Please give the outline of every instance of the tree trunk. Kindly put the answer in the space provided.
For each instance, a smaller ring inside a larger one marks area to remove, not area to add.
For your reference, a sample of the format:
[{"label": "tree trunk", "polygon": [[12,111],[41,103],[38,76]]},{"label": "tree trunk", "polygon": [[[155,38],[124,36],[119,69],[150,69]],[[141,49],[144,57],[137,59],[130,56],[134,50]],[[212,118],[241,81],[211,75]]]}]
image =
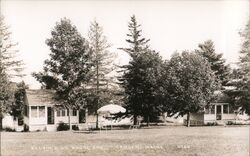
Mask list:
[{"label": "tree trunk", "polygon": [[149,128],[149,123],[150,119],[149,115],[147,115],[147,125]]},{"label": "tree trunk", "polygon": [[190,127],[190,112],[188,112],[187,115],[187,125],[185,126]]},{"label": "tree trunk", "polygon": [[99,127],[98,121],[99,123],[98,118],[99,116],[97,112],[96,113],[96,117],[97,115],[96,120],[96,129],[100,128]]},{"label": "tree trunk", "polygon": [[133,124],[136,125],[137,123],[137,115],[134,115],[134,119]]},{"label": "tree trunk", "polygon": [[[96,74],[97,80],[96,78],[97,82],[96,85],[96,89],[97,99],[98,97],[97,102],[97,110],[99,107],[99,63],[97,60],[96,67]],[[99,123],[98,118],[98,113],[96,109],[96,116],[97,114],[96,121],[96,128],[97,130],[99,128],[98,121]]]},{"label": "tree trunk", "polygon": [[[2,119],[4,118],[0,117],[0,132],[2,129]],[[1,116],[1,115],[0,114],[0,116]]]}]

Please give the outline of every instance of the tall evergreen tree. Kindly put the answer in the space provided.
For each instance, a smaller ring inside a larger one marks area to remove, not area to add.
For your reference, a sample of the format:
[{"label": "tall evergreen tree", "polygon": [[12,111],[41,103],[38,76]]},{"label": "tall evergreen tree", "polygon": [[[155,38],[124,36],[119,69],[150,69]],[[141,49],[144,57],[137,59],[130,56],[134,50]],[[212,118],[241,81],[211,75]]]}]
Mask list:
[{"label": "tall evergreen tree", "polygon": [[238,108],[250,115],[250,20],[249,20],[246,26],[246,27],[240,34],[243,39],[243,43],[240,52],[240,56],[239,69],[236,69],[235,72],[237,75],[237,77],[234,76],[234,81],[231,82],[231,85],[235,87],[235,89],[227,91],[227,93],[231,98],[233,106],[237,109]]},{"label": "tall evergreen tree", "polygon": [[2,68],[8,76],[10,78],[12,78],[18,76],[25,76],[21,73],[23,70],[23,65],[24,65],[22,60],[18,60],[17,58],[18,50],[16,49],[17,43],[13,43],[13,42],[11,39],[11,31],[10,33],[9,28],[4,22],[4,17],[2,16],[0,16],[0,61]]},{"label": "tall evergreen tree", "polygon": [[200,54],[205,58],[206,58],[209,63],[210,63],[211,67],[211,68],[215,73],[219,81],[222,85],[227,85],[225,84],[229,81],[230,69],[229,65],[226,65],[225,63],[225,59],[222,58],[223,55],[221,54],[217,54],[215,51],[215,49],[213,41],[209,40],[208,40],[203,43],[198,45],[199,49],[195,51],[197,51]]},{"label": "tall evergreen tree", "polygon": [[[45,60],[44,65],[44,72],[39,73],[46,73],[45,76],[49,77],[55,81],[56,85],[49,87],[53,87],[52,89],[56,90],[56,99],[60,101],[67,110],[82,107],[86,107],[86,97],[87,95],[86,86],[89,81],[91,76],[90,72],[92,67],[92,63],[90,58],[91,52],[88,42],[81,35],[77,30],[77,28],[73,25],[69,19],[64,18],[59,21],[51,32],[52,37],[46,40],[46,44],[50,47],[51,52],[50,55],[50,59]],[[43,81],[42,76],[36,78],[41,82]],[[71,130],[70,114],[68,117]]]},{"label": "tall evergreen tree", "polygon": [[243,41],[243,42],[240,53],[240,68],[243,73],[244,76],[246,80],[250,80],[250,20],[249,20],[244,31],[240,32],[241,37],[242,35]]},{"label": "tall evergreen tree", "polygon": [[10,107],[13,101],[12,100],[12,93],[10,89],[10,82],[9,82],[7,74],[5,73],[0,63],[0,131],[2,128],[2,120],[4,116],[5,113],[9,113],[10,111]]},{"label": "tall evergreen tree", "polygon": [[129,29],[129,34],[126,35],[130,38],[126,40],[131,46],[128,48],[120,48],[130,55],[131,59],[128,65],[124,66],[123,65],[124,73],[121,79],[121,83],[125,90],[125,106],[128,114],[133,115],[134,120],[134,124],[137,124],[137,117],[142,116],[147,123],[153,118],[158,115],[159,115],[159,111],[160,107],[156,102],[157,79],[159,75],[160,71],[159,72],[162,62],[162,60],[159,54],[149,49],[147,42],[150,40],[147,40],[141,36],[141,31],[140,26],[137,22],[135,16],[133,15],[128,25]]},{"label": "tall evergreen tree", "polygon": [[91,80],[89,84],[92,89],[92,97],[95,98],[91,100],[90,109],[91,107],[93,112],[94,111],[97,116],[96,127],[97,129],[98,127],[98,117],[97,110],[102,106],[109,103],[112,99],[112,95],[111,95],[114,88],[115,87],[112,87],[114,83],[114,74],[110,74],[114,71],[115,67],[114,64],[115,54],[109,51],[110,46],[111,46],[108,42],[106,37],[103,33],[103,29],[96,20],[91,23],[88,35],[89,37],[89,44],[93,51],[91,57],[93,64],[93,75]]},{"label": "tall evergreen tree", "polygon": [[[17,44],[12,42],[11,37],[11,31],[10,33],[9,28],[4,22],[4,18],[1,14],[0,17],[0,122],[1,122],[2,122],[3,114],[8,113],[10,113],[14,98],[13,99],[14,91],[11,85],[11,78],[23,76],[22,72],[23,68],[23,62],[22,60],[18,60],[16,56],[18,52],[19,51],[15,49]],[[1,123],[0,123],[0,130],[2,125]]]},{"label": "tall evergreen tree", "polygon": [[139,55],[143,52],[148,49],[149,46],[147,44],[149,41],[149,39],[146,39],[141,36],[141,34],[142,30],[140,29],[141,25],[137,23],[137,21],[135,15],[133,15],[130,20],[130,21],[128,25],[129,30],[129,34],[127,34],[128,39],[126,39],[126,43],[127,41],[130,45],[130,47],[128,48],[118,48],[128,53],[132,59],[133,59]]}]

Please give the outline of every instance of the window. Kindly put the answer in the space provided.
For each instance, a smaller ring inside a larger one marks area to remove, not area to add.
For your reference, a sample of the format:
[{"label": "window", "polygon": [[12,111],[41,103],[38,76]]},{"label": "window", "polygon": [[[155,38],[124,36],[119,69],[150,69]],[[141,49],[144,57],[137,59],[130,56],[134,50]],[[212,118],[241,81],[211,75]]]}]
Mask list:
[{"label": "window", "polygon": [[64,109],[60,111],[62,111],[62,114],[60,115],[65,116],[65,110]]},{"label": "window", "polygon": [[45,106],[39,106],[39,117],[45,117]]},{"label": "window", "polygon": [[229,113],[229,109],[228,105],[223,105],[223,112],[224,114],[228,114]]},{"label": "window", "polygon": [[22,126],[23,124],[23,118],[18,118],[18,126]]},{"label": "window", "polygon": [[57,110],[57,116],[60,117],[60,110]]},{"label": "window", "polygon": [[77,112],[74,108],[73,111],[73,115],[72,113],[73,116],[77,116]]},{"label": "window", "polygon": [[48,107],[47,110],[47,117],[48,115],[47,119],[47,123],[50,124],[54,124],[54,109],[52,107]]},{"label": "window", "polygon": [[36,117],[34,118],[38,117],[37,110],[37,106],[31,106],[31,117]]}]

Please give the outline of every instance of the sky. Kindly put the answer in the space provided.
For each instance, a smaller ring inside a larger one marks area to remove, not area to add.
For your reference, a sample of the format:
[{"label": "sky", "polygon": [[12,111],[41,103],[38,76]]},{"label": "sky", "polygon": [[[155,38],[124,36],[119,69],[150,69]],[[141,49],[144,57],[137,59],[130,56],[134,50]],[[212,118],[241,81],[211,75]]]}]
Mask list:
[{"label": "sky", "polygon": [[40,84],[31,76],[31,72],[38,72],[42,70],[44,60],[49,58],[50,48],[45,44],[45,40],[51,37],[50,32],[58,21],[64,17],[69,18],[83,36],[87,38],[90,22],[96,19],[103,28],[108,40],[112,45],[110,49],[111,52],[117,53],[117,58],[116,62],[120,64],[126,64],[129,59],[128,54],[116,48],[129,46],[125,41],[128,31],[128,23],[132,14],[136,15],[138,21],[141,25],[143,37],[150,39],[150,47],[158,52],[165,59],[169,59],[174,51],[192,50],[196,49],[198,44],[210,39],[214,41],[215,47],[217,53],[222,53],[228,64],[233,64],[238,61],[240,48],[242,41],[238,32],[243,30],[249,17],[249,0],[177,0],[173,1],[169,0],[161,0],[157,1],[149,0],[139,0],[135,1],[129,0],[125,1],[121,0],[94,0],[90,1],[84,0],[50,0],[52,1],[44,0],[1,0],[1,13],[5,18],[5,23],[10,26],[10,30],[12,33],[12,42],[18,42],[16,49],[20,50],[18,58],[23,60],[25,64],[24,74],[27,74],[23,79],[30,88],[35,89],[39,88]]}]

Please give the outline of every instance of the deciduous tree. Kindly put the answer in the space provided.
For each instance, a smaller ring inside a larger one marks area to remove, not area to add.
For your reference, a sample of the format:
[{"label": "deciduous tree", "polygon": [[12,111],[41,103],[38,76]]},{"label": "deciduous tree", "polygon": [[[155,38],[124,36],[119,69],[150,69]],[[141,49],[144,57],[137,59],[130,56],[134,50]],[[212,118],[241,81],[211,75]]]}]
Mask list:
[{"label": "deciduous tree", "polygon": [[183,115],[187,114],[187,126],[191,125],[190,124],[190,113],[195,113],[204,109],[205,106],[209,104],[214,92],[217,88],[216,77],[211,69],[210,64],[203,57],[196,53],[192,52],[182,52],[181,54],[175,53],[165,67],[165,71],[162,79],[165,79],[162,86],[164,91],[165,97],[165,110],[167,110],[168,114],[172,115],[178,113],[178,115]]},{"label": "deciduous tree", "polygon": [[[45,60],[44,65],[44,71],[46,77],[54,80],[56,85],[50,85],[50,88],[56,90],[56,99],[60,101],[66,109],[70,109],[82,107],[86,107],[86,86],[90,79],[91,75],[91,69],[93,65],[90,58],[91,54],[91,50],[88,43],[86,39],[82,37],[80,33],[77,30],[76,26],[72,25],[71,21],[64,17],[61,21],[56,23],[56,25],[51,32],[51,38],[47,39],[46,43],[50,48],[51,53],[49,59]],[[48,81],[42,76],[37,76],[38,80],[45,83]],[[70,114],[68,120],[69,118],[70,130],[71,128]]]}]

